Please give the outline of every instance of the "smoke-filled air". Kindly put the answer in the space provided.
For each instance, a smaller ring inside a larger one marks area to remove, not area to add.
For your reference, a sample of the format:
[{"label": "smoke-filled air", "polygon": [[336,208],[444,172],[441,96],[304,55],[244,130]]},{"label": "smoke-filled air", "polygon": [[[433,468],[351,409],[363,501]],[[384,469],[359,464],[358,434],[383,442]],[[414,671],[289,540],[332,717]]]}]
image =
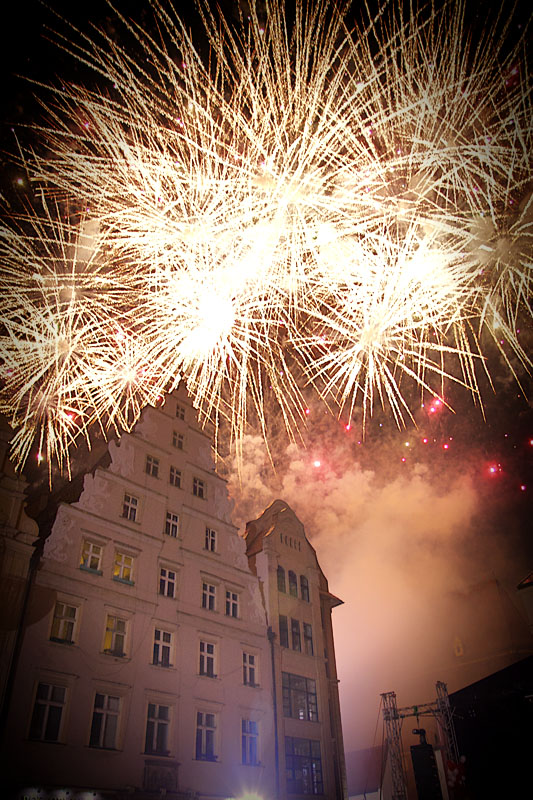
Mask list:
[{"label": "smoke-filled air", "polygon": [[462,383],[482,407],[479,380],[487,374],[486,343],[497,349],[508,374],[518,378],[531,361],[520,340],[520,317],[530,320],[532,212],[530,159],[533,117],[524,39],[510,41],[509,20],[503,18],[471,36],[461,0],[382,10],[358,23],[335,2],[296,3],[290,15],[280,0],[233,20],[218,16],[201,0],[194,35],[171,5],[152,0],[153,27],[122,18],[120,37],[97,31],[90,38],[59,20],[55,40],[94,78],[73,83],[65,73],[56,85],[32,87],[42,99],[42,122],[36,123],[31,147],[22,143],[18,157],[33,191],[32,205],[24,214],[8,213],[1,226],[1,409],[14,425],[13,460],[21,468],[31,452],[67,473],[73,445],[132,427],[145,404],[157,404],[180,383],[186,386],[202,419],[226,425],[241,467],[243,438],[250,426],[270,439],[265,407],[276,407],[290,441],[304,427],[310,395],[337,413],[359,409],[362,427],[380,406],[402,426],[423,398],[442,398],[446,381]]}]

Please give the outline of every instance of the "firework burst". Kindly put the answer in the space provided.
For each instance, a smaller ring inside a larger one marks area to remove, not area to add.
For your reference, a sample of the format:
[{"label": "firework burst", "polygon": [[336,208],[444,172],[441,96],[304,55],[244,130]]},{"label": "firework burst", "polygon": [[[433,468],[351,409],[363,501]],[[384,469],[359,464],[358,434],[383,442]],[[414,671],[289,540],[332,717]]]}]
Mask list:
[{"label": "firework burst", "polygon": [[[288,23],[282,2],[270,2],[264,21],[255,9],[235,27],[200,4],[205,36],[198,47],[174,10],[153,0],[159,39],[122,17],[131,45],[122,46],[104,34],[94,42],[78,34],[59,43],[96,72],[101,89],[64,85],[47,105],[46,152],[25,154],[25,165],[35,184],[56,195],[59,205],[84,209],[82,222],[53,218],[45,203],[4,235],[3,376],[2,404],[16,426],[15,459],[22,465],[35,435],[61,463],[68,463],[68,447],[96,421],[102,430],[130,428],[143,409],[183,380],[204,421],[228,418],[238,450],[248,419],[256,418],[268,439],[264,406],[273,397],[291,434],[306,414],[301,390],[306,382],[341,408],[361,400],[366,420],[376,401],[389,405],[399,425],[410,411],[403,386],[413,382],[424,393],[441,394],[444,380],[451,377],[477,393],[477,362],[484,362],[479,344],[486,329],[499,342],[501,330],[524,367],[530,362],[517,337],[517,319],[528,307],[531,285],[531,203],[530,194],[531,96],[522,45],[504,49],[509,23],[487,28],[472,45],[461,1],[378,15],[356,30],[333,4],[296,4],[295,19]],[[74,431],[60,422],[71,407],[81,421]]]}]

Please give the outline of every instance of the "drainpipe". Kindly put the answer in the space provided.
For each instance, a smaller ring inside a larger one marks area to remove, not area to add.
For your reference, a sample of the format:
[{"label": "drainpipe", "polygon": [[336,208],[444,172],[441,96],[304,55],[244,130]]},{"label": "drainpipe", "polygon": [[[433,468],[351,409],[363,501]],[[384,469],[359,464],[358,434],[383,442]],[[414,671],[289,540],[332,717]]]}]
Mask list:
[{"label": "drainpipe", "polygon": [[279,750],[278,727],[277,691],[276,678],[274,641],[276,636],[270,625],[267,630],[267,637],[270,643],[271,653],[272,683],[273,681],[273,700],[274,722],[275,765],[276,779],[276,797],[280,799],[280,785],[279,762]]}]

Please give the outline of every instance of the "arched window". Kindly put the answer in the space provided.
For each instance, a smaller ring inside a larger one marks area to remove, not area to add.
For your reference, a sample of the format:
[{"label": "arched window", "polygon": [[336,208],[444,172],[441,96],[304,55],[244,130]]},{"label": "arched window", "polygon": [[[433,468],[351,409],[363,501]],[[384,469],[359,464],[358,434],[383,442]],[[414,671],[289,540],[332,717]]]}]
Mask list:
[{"label": "arched window", "polygon": [[297,597],[298,595],[297,579],[296,574],[292,571],[288,571],[289,587],[289,591],[290,595]]},{"label": "arched window", "polygon": [[300,585],[301,597],[303,601],[309,602],[309,586],[307,578],[301,574],[300,579]]},{"label": "arched window", "polygon": [[277,579],[278,591],[286,592],[285,574],[285,570],[280,566],[278,566],[277,571]]}]

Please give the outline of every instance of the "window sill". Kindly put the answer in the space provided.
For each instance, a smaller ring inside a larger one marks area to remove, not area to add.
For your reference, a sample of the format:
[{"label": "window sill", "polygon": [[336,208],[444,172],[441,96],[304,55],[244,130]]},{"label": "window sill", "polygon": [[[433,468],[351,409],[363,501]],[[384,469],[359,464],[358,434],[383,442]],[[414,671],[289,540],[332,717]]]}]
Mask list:
[{"label": "window sill", "polygon": [[203,763],[207,762],[208,763],[219,763],[218,761],[218,757],[216,756],[208,757],[210,756],[199,756],[201,757],[196,757],[196,759],[195,760]]},{"label": "window sill", "polygon": [[214,679],[218,679],[218,675],[216,674],[211,675],[206,673],[199,673],[198,676],[202,678]]},{"label": "window sill", "polygon": [[261,688],[261,685],[257,683],[244,683],[243,685],[248,687],[256,689]]},{"label": "window sill", "polygon": [[68,640],[54,637],[50,637],[49,641],[52,642],[59,644],[67,645],[71,646],[75,644],[75,640]]},{"label": "window sill", "polygon": [[135,585],[135,582],[128,579],[121,578],[117,576],[113,576],[113,581],[121,583],[127,585],[131,586]]},{"label": "window sill", "polygon": [[170,751],[144,751],[141,755],[160,758],[171,758],[171,754]]},{"label": "window sill", "polygon": [[111,656],[115,658],[126,659],[127,657],[125,653],[116,652],[111,650],[104,650],[103,653],[104,654],[108,656]]},{"label": "window sill", "polygon": [[103,571],[98,569],[94,569],[81,564],[79,567],[80,570],[88,573],[101,576],[102,574],[103,576]]}]

